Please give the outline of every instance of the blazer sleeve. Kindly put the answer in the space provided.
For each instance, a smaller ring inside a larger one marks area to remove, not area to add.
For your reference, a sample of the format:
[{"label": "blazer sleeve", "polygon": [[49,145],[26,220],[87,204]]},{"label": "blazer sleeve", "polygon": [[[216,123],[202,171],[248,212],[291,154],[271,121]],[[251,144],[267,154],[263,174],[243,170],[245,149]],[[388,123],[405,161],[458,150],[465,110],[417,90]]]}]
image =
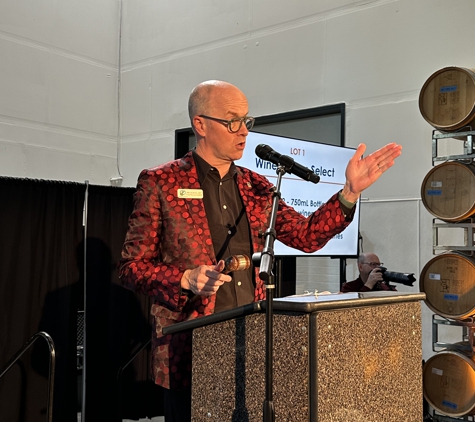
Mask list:
[{"label": "blazer sleeve", "polygon": [[187,296],[181,289],[180,281],[185,270],[176,265],[169,263],[164,263],[160,251],[160,242],[162,226],[162,205],[160,201],[160,194],[155,173],[149,170],[143,170],[139,177],[136,191],[134,195],[134,208],[129,218],[128,229],[123,247],[119,264],[119,277],[125,288],[151,296],[155,302],[163,305],[172,310],[181,310],[188,300]]},{"label": "blazer sleeve", "polygon": [[350,224],[353,218],[355,207],[350,214],[346,218],[337,193],[308,217],[303,216],[292,208],[281,201],[279,208],[278,218],[276,222],[276,230],[278,234],[278,239],[286,245],[300,250],[307,253],[315,252],[325,246],[329,240],[342,231]]},{"label": "blazer sleeve", "polygon": [[[275,227],[277,239],[288,246],[309,253],[315,252],[325,246],[330,239],[344,230],[353,220],[356,206],[350,210],[346,209],[347,216],[338,198],[340,194],[337,192],[308,217],[304,216],[280,199],[276,219]],[[248,169],[240,168],[242,175],[242,181],[240,185],[241,194],[250,211],[250,222],[252,227],[256,219],[259,223],[258,232],[265,232],[269,220],[275,187],[266,177]],[[252,189],[247,189],[247,186],[252,186]]]}]

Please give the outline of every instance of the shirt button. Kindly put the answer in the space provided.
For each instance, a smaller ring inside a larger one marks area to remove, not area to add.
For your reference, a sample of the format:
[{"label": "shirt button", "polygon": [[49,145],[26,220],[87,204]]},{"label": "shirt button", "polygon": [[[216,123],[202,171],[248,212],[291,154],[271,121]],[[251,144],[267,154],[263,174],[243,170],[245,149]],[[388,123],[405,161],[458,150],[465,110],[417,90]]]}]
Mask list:
[{"label": "shirt button", "polygon": [[227,209],[227,206],[225,205],[223,205],[223,209]]},{"label": "shirt button", "polygon": [[241,286],[242,283],[240,282],[242,281],[238,281],[237,285],[240,286]]}]

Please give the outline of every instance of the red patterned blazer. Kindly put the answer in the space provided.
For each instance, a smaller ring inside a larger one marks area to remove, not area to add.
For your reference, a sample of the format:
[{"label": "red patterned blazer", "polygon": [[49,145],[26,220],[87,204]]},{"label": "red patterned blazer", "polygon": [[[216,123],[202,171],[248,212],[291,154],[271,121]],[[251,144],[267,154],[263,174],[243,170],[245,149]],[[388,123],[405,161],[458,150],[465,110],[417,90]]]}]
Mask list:
[{"label": "red patterned blazer", "polygon": [[[200,189],[196,167],[190,151],[185,157],[142,172],[139,177],[132,212],[119,266],[119,275],[125,287],[152,296],[154,301],[151,310],[154,320],[152,339],[152,359],[155,382],[167,388],[178,388],[189,385],[191,381],[191,333],[185,333],[162,336],[162,328],[181,321],[212,314],[215,306],[215,295],[191,301],[181,292],[180,281],[184,271],[202,265],[211,265],[216,263],[208,222],[202,199],[179,198],[179,189]],[[346,221],[336,194],[307,219],[281,200],[275,226],[278,239],[287,245],[308,252],[313,252],[323,247],[327,241],[340,232],[351,222],[352,215]],[[273,185],[264,177],[245,168],[237,167],[237,183],[245,208],[250,227],[253,253],[262,251],[265,241],[262,235],[266,230],[271,211]],[[265,288],[255,268],[255,301],[265,299]]]}]

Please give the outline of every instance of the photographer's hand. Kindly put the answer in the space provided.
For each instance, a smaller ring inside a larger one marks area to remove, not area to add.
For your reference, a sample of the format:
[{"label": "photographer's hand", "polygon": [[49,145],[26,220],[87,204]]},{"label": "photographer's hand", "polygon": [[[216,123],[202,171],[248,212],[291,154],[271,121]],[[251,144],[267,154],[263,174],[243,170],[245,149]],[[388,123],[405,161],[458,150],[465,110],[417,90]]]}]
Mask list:
[{"label": "photographer's hand", "polygon": [[368,289],[372,290],[377,283],[383,281],[383,278],[382,273],[380,268],[375,268],[369,273],[368,278],[365,284],[364,284]]}]

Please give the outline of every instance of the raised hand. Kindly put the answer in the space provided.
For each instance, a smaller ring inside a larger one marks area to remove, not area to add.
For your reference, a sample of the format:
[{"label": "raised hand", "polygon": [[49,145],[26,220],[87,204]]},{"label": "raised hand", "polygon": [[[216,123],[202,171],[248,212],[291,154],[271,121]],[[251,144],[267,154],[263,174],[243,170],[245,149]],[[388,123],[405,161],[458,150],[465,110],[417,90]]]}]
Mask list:
[{"label": "raised hand", "polygon": [[363,158],[363,155],[366,150],[366,144],[360,143],[355,153],[348,163],[345,174],[346,176],[346,182],[342,192],[345,199],[351,202],[356,202],[361,192],[370,186],[387,170],[392,167],[396,158],[401,154],[402,146],[395,143],[390,143]]}]

